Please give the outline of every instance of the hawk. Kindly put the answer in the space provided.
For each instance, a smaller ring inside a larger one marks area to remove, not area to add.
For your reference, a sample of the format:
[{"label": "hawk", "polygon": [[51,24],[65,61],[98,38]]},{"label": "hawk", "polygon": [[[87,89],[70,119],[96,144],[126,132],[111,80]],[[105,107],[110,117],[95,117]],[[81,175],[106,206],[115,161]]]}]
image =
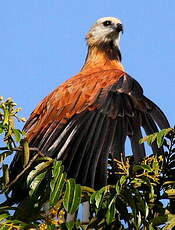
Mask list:
[{"label": "hawk", "polygon": [[[24,127],[30,147],[36,147],[45,155],[62,161],[69,178],[70,177],[76,178],[77,183],[96,188],[106,185],[107,181],[107,171],[108,159],[110,155],[116,158],[125,153],[125,142],[127,137],[129,137],[133,154],[135,160],[138,160],[145,156],[145,149],[144,144],[139,144],[140,137],[142,139],[142,127],[147,135],[156,132],[160,129],[168,128],[169,124],[167,119],[159,107],[145,96],[142,88],[138,82],[126,73],[121,62],[120,39],[123,28],[121,21],[113,17],[105,17],[97,20],[96,22],[90,29],[86,36],[88,51],[84,65],[79,73],[66,81],[58,87],[40,102],[30,116]],[[16,175],[20,168],[20,156],[16,155],[11,166],[12,175]],[[160,151],[154,143],[152,146],[153,153]]]}]

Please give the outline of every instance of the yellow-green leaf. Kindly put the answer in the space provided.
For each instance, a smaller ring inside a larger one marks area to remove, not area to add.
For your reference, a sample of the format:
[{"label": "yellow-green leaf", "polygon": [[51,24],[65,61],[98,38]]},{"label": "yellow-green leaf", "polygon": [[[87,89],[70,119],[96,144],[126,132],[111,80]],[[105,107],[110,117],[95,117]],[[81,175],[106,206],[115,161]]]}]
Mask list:
[{"label": "yellow-green leaf", "polygon": [[24,152],[23,155],[23,167],[24,167],[28,164],[30,157],[30,153],[29,144],[27,140],[24,140],[23,145]]}]

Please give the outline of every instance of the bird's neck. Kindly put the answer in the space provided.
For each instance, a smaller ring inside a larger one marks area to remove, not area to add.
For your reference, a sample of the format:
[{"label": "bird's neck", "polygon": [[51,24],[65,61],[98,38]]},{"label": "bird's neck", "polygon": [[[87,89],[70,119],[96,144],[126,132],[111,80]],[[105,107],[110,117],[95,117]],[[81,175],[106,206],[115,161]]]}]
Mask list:
[{"label": "bird's neck", "polygon": [[81,71],[83,72],[86,71],[84,72],[90,71],[91,73],[93,69],[99,69],[99,71],[101,71],[111,69],[116,69],[124,71],[124,69],[121,63],[121,55],[120,51],[118,47],[102,46],[93,46],[88,48],[88,53],[86,58],[85,63]]}]

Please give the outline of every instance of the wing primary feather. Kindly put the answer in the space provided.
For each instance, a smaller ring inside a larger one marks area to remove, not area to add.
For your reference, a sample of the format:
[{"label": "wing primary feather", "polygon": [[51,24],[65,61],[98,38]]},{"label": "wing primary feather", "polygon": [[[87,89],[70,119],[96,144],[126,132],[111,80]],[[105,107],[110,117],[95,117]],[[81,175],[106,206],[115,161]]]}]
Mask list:
[{"label": "wing primary feather", "polygon": [[[70,144],[73,139],[74,138],[77,131],[77,127],[75,125],[74,129],[73,129],[64,143],[64,144],[60,150],[59,151],[58,156],[57,154],[57,159],[60,159],[64,153],[65,154],[66,154],[66,150],[69,145],[70,147]],[[57,143],[55,142],[56,143],[51,146],[54,148],[58,147],[57,146]],[[49,150],[50,152],[50,149]]]},{"label": "wing primary feather", "polygon": [[142,137],[141,127],[142,121],[142,117],[140,112],[135,110],[135,114],[134,118],[130,118],[130,124],[132,128],[132,135],[128,135],[130,139],[131,145],[132,150],[135,161],[137,161],[141,159],[146,156],[144,144],[140,144],[139,141]]},{"label": "wing primary feather", "polygon": [[140,127],[138,126],[136,130],[134,130],[134,132],[133,136],[129,136],[131,143],[132,150],[135,162],[136,161],[138,161],[146,156],[144,144],[140,144],[139,141],[142,137],[142,135]]},{"label": "wing primary feather", "polygon": [[[94,110],[93,112],[88,112],[89,117],[86,123],[80,128],[78,128],[77,133],[76,139],[74,143],[73,144],[73,148],[71,153],[70,156],[66,156],[65,154],[64,161],[66,161],[66,168],[69,172],[71,165],[72,167],[72,162],[73,160],[76,161],[76,168],[75,166],[74,170],[75,178],[79,172],[80,167],[82,162],[83,156],[83,147],[85,146],[84,143],[88,138],[89,132],[90,131],[89,129],[92,124],[95,114]],[[81,153],[78,155],[76,154]],[[74,159],[75,158],[77,159]]]},{"label": "wing primary feather", "polygon": [[[68,133],[68,135],[63,135],[64,138],[61,141],[60,146],[57,146],[57,150],[56,148],[57,154],[57,159],[61,159],[61,160],[65,161],[66,158],[67,160],[67,156],[69,152],[69,149],[72,148],[76,147],[76,140],[78,140],[80,133],[81,135],[82,127],[85,123],[88,124],[88,122],[92,114],[86,113],[82,113],[84,114],[77,115],[76,114],[72,120],[72,121],[74,124],[74,129],[77,131],[73,133]],[[69,162],[70,162],[70,164],[74,157],[74,154],[73,156],[72,153],[70,154],[71,158]],[[62,156],[63,152],[65,154]]]},{"label": "wing primary feather", "polygon": [[102,135],[104,136],[103,145],[101,149],[101,150],[96,158],[95,163],[93,166],[95,168],[91,169],[93,170],[89,169],[93,172],[95,172],[95,174],[93,174],[93,181],[95,184],[95,189],[99,189],[101,186],[105,186],[107,182],[107,174],[108,158],[110,153],[110,149],[114,140],[114,135],[117,121],[112,119],[108,118],[108,124],[106,127],[106,132]]},{"label": "wing primary feather", "polygon": [[[48,149],[50,146],[54,141],[60,134],[60,133],[63,128],[60,127],[60,122],[54,121],[56,122],[54,122],[50,125],[45,133],[42,138],[40,142],[39,147],[41,150]],[[70,124],[68,125],[70,126]],[[70,127],[68,128],[70,129]]]},{"label": "wing primary feather", "polygon": [[[82,164],[88,164],[89,158],[89,152],[92,146],[94,135],[98,126],[100,115],[99,113],[95,112],[93,112],[93,119],[90,126],[88,131],[87,132],[87,138],[84,143],[81,143],[81,149],[74,153],[74,157],[72,158],[71,154],[65,159],[64,159],[66,167],[67,171],[68,169],[68,174],[75,176],[80,171],[80,167],[82,167]],[[79,176],[77,176],[77,179],[78,183],[82,182],[83,175],[82,177],[82,172],[80,176],[80,182],[79,180]],[[83,166],[83,168],[83,173],[85,170]],[[90,111],[89,113],[91,113]],[[69,162],[71,163],[68,163]]]},{"label": "wing primary feather", "polygon": [[[98,162],[104,169],[104,166],[107,170],[107,160],[109,152],[108,150],[110,146],[110,141],[106,141],[109,140],[110,133],[109,128],[110,122],[110,118],[107,117],[106,116],[100,131],[100,135],[98,139],[97,140],[95,147],[96,145],[96,147],[92,156],[91,163],[89,164],[88,173],[90,176],[89,180],[90,180],[93,187],[94,187],[95,179],[95,175],[98,174],[100,184],[103,181],[102,185],[101,186],[106,184],[106,179],[105,181],[106,175],[107,174],[103,169],[104,176],[103,174],[103,178],[104,180],[100,180],[100,176],[101,176],[99,172],[97,172],[97,166]],[[86,177],[88,177],[87,174]]]},{"label": "wing primary feather", "polygon": [[[125,155],[125,142],[127,134],[127,128],[126,123],[127,125],[125,118],[121,117],[118,117],[117,119],[117,123],[116,125],[114,138],[113,143],[111,147],[111,153],[114,157],[115,158],[120,160],[121,158],[121,153],[124,157]],[[121,131],[122,129],[122,133]]]},{"label": "wing primary feather", "polygon": [[83,124],[83,123],[87,121],[89,117],[87,116],[82,116],[82,117],[79,121],[75,115],[75,118],[70,121],[66,126],[65,124],[61,130],[60,127],[60,123],[57,125],[50,135],[48,141],[47,138],[43,147],[42,147],[43,149],[47,148],[48,149],[47,154],[52,155],[52,156],[56,154],[54,153],[58,153],[57,158],[58,160],[61,156],[61,148],[64,148],[64,151],[66,146],[74,137],[77,129],[77,126],[81,127]]},{"label": "wing primary feather", "polygon": [[43,149],[45,149],[47,147],[47,153],[49,156],[53,155],[51,156],[55,155],[55,154],[61,145],[61,144],[65,142],[71,134],[74,129],[75,132],[75,127],[76,121],[70,121],[61,132],[59,128],[59,123],[58,125],[53,131],[48,140],[46,140],[46,142],[42,148]]},{"label": "wing primary feather", "polygon": [[83,174],[82,178],[83,180],[83,184],[86,183],[87,179],[86,180],[87,176],[87,175],[89,171],[89,167],[90,163],[95,163],[90,160],[92,159],[95,147],[101,148],[100,147],[98,144],[102,145],[100,144],[102,143],[98,143],[99,141],[99,137],[101,133],[103,124],[105,117],[105,115],[101,113],[99,115],[99,120],[96,128],[93,133],[93,138],[90,148],[85,152],[87,153],[84,159],[84,162],[86,162],[84,166],[82,176]]}]

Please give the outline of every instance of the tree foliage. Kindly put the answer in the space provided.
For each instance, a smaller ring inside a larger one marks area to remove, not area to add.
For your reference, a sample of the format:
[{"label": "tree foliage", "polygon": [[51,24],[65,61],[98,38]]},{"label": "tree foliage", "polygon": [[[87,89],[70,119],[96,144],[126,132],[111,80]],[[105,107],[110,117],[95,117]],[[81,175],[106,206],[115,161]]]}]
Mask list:
[{"label": "tree foliage", "polygon": [[[11,229],[36,229],[45,230],[66,229],[70,230],[77,229],[120,229],[118,230],[131,229],[135,230],[147,229],[151,230],[162,229],[166,230],[175,228],[175,128],[165,129],[157,133],[152,134],[143,138],[140,142],[146,142],[149,144],[156,142],[159,147],[163,146],[166,150],[164,154],[159,153],[146,157],[139,162],[134,163],[132,157],[121,158],[121,160],[109,159],[108,176],[109,184],[97,191],[91,188],[77,184],[74,178],[68,178],[62,163],[45,156],[37,148],[30,148],[26,139],[23,131],[15,128],[15,118],[19,121],[26,121],[17,115],[21,108],[16,108],[16,103],[10,98],[5,101],[1,96],[0,101],[0,133],[3,140],[0,150],[1,176],[1,185],[0,189],[1,195],[5,197],[0,206],[0,230]],[[22,161],[23,169],[16,178],[11,181],[9,167],[9,157],[16,153],[22,155]],[[24,186],[24,183],[28,190],[28,196],[23,199],[18,205],[11,205],[12,197],[11,188],[15,186]],[[84,202],[88,202],[90,206],[90,214],[88,222],[83,222],[79,210]]]}]

